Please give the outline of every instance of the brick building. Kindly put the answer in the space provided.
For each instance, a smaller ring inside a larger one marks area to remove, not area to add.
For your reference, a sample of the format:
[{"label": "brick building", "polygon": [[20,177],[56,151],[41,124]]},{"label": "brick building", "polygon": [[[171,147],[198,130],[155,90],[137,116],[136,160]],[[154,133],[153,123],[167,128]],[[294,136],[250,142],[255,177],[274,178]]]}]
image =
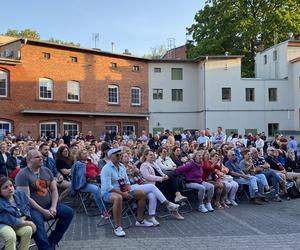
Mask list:
[{"label": "brick building", "polygon": [[139,135],[143,129],[148,130],[148,63],[147,59],[121,54],[115,54],[93,49],[86,49],[26,39],[15,39],[1,43],[0,39],[0,134],[7,130],[15,133],[31,131],[35,138],[44,133],[54,132],[56,135],[68,129],[73,136],[79,130],[85,134],[90,129],[97,137],[103,132],[110,130],[122,133],[133,131]]}]

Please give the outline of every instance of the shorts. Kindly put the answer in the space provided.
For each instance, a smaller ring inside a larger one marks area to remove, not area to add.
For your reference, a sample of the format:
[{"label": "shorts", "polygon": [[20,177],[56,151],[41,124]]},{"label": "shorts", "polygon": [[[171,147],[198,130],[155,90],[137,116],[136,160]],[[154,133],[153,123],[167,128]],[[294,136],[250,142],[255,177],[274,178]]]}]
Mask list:
[{"label": "shorts", "polygon": [[106,192],[102,194],[102,198],[104,202],[109,203],[111,202],[111,192]]}]

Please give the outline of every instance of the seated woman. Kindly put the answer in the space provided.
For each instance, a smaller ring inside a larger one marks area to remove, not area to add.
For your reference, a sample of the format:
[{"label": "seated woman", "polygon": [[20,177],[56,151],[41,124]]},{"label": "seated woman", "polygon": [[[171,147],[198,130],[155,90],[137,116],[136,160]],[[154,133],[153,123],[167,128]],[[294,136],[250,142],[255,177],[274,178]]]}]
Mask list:
[{"label": "seated woman", "polygon": [[71,179],[71,167],[73,163],[73,159],[71,156],[69,148],[67,146],[63,145],[64,146],[60,146],[56,154],[56,166],[57,170],[63,177],[63,179],[59,180],[58,183],[58,187],[62,187],[63,191],[60,195],[59,199],[62,200],[68,195],[70,191]]},{"label": "seated woman", "polygon": [[203,160],[203,174],[202,179],[204,182],[208,182],[214,185],[214,204],[216,208],[221,209],[227,207],[225,203],[225,197],[226,191],[225,184],[221,181],[215,178],[214,177],[215,170],[218,163],[217,159],[216,158],[210,159],[210,155],[208,151],[206,150],[204,151]]},{"label": "seated woman", "polygon": [[158,152],[159,156],[155,162],[163,172],[164,173],[170,177],[174,175],[177,167],[176,165],[169,156],[168,153],[168,149],[165,147],[160,147],[158,150]]},{"label": "seated woman", "polygon": [[15,146],[10,149],[10,155],[8,156],[6,165],[7,167],[8,173],[9,179],[10,177],[13,181],[15,178],[15,177],[20,170],[20,166],[23,159],[23,158],[20,154],[20,150],[18,146]]},{"label": "seated woman", "polygon": [[234,181],[232,176],[227,175],[229,171],[229,169],[223,165],[223,157],[216,152],[212,152],[214,153],[211,153],[211,161],[215,162],[215,167],[214,180],[218,182],[219,181],[221,181],[225,186],[225,194],[224,196],[225,200],[225,204],[222,195],[221,197],[220,204],[225,208],[229,205],[237,206],[238,205],[236,201],[235,200],[237,191],[239,186],[237,182]]},{"label": "seated woman", "polygon": [[170,157],[172,160],[176,165],[178,167],[183,165],[183,162],[181,160],[181,150],[179,146],[175,146],[172,148],[172,152],[170,156]]},{"label": "seated woman", "polygon": [[[198,190],[198,195],[199,205],[198,210],[203,213],[212,212],[215,210],[212,208],[211,201],[213,197],[214,193],[214,185],[211,184],[202,180],[203,174],[203,167],[202,163],[203,151],[196,151],[193,155],[192,160],[186,164],[176,169],[176,174],[181,175],[185,175],[186,181],[186,187]],[[206,204],[204,205],[203,201],[204,203],[205,194],[207,194],[206,200]]]},{"label": "seated woman", "polygon": [[[101,213],[103,212],[103,206],[101,200],[101,192],[100,188],[96,185],[94,184],[88,183],[86,174],[87,172],[87,163],[88,157],[89,155],[87,150],[85,149],[80,149],[78,152],[76,159],[77,160],[73,165],[71,171],[71,187],[72,193],[75,193],[79,191],[81,192],[90,193],[92,194],[96,204],[98,207]],[[108,215],[103,215],[106,216]]]},{"label": "seated woman", "polygon": [[155,163],[155,157],[154,152],[150,149],[146,149],[143,154],[142,159],[143,164],[142,162],[140,169],[142,175],[146,182],[146,183],[155,184],[155,185],[168,199],[169,200],[175,200],[175,203],[179,203],[187,199],[186,197],[182,196],[180,192],[179,187],[177,180],[171,177],[169,177],[161,171],[161,170]]},{"label": "seated woman", "polygon": [[28,250],[31,239],[32,234],[36,231],[36,227],[34,223],[30,220],[30,214],[29,201],[27,195],[22,191],[15,191],[12,183],[9,178],[5,177],[1,177],[0,180],[0,237],[4,239],[5,249],[10,250],[16,249],[16,235],[20,237],[20,241],[19,250]]},{"label": "seated woman", "polygon": [[132,190],[138,189],[142,191],[146,194],[149,201],[149,216],[151,217],[149,221],[153,223],[154,226],[158,226],[159,224],[155,217],[156,212],[157,200],[157,199],[163,204],[164,204],[176,219],[185,219],[178,213],[178,209],[179,205],[173,203],[168,201],[158,188],[155,185],[151,184],[145,184],[145,182],[142,176],[140,171],[135,165],[130,162],[130,158],[128,154],[124,151],[121,155],[121,161],[124,165],[130,182],[132,184],[131,187]]}]

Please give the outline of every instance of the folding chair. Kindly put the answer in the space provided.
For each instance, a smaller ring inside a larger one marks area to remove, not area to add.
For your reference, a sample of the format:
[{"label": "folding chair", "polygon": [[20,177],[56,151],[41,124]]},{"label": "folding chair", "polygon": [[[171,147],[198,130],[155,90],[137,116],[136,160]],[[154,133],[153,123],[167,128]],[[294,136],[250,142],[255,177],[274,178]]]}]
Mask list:
[{"label": "folding chair", "polygon": [[[125,219],[128,221],[128,225],[123,226],[124,229],[128,228],[133,225],[132,221],[130,217],[133,217],[135,221],[136,219],[136,217],[134,212],[132,208],[132,205],[133,203],[127,200],[123,200],[123,204],[121,214],[122,220]],[[109,221],[104,221],[106,220],[102,215],[101,218],[97,225],[99,227],[109,224],[111,224],[112,228],[115,228],[113,217],[111,217],[110,216],[106,219]],[[112,212],[113,204],[104,202],[102,198],[101,197],[101,201],[104,208],[104,212],[107,214],[112,214],[112,216],[113,216]]]},{"label": "folding chair", "polygon": [[249,203],[250,199],[249,190],[249,186],[246,184],[239,184],[239,187],[236,195],[236,199],[238,203],[244,199],[246,199]]},{"label": "folding chair", "polygon": [[91,193],[84,192],[80,191],[78,191],[76,195],[76,196],[78,199],[80,204],[76,211],[79,212],[80,212],[84,211],[86,215],[90,217],[99,215],[102,213],[98,212],[100,211],[92,213],[88,211],[88,206],[87,202],[91,202],[90,201],[94,202],[94,201],[90,199],[90,197]]}]

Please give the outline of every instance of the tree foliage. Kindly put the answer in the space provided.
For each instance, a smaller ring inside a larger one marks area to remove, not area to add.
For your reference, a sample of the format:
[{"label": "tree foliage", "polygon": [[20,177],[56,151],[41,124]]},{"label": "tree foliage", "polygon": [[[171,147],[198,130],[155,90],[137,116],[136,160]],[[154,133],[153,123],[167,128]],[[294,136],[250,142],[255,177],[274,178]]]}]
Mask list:
[{"label": "tree foliage", "polygon": [[242,77],[252,77],[254,74],[254,57],[258,47],[266,48],[280,42],[288,39],[288,34],[292,33],[296,34],[300,33],[300,0],[209,0],[203,9],[197,12],[195,16],[195,22],[191,27],[187,28],[188,33],[193,38],[187,42],[187,49],[188,57],[191,58],[201,55],[223,54],[227,52],[230,54],[241,54],[245,56],[242,66]]},{"label": "tree foliage", "polygon": [[150,48],[151,53],[147,54],[146,53],[143,57],[145,58],[154,59],[159,59],[163,57],[167,51],[166,46],[164,45],[160,45]]},{"label": "tree foliage", "polygon": [[[40,40],[40,35],[37,31],[33,30],[26,28],[28,29],[20,30],[21,31],[14,29],[8,29],[6,33],[4,33],[4,35],[13,37],[22,38],[32,39],[36,40]],[[50,42],[64,45],[80,47],[80,43],[68,42],[53,38],[49,38],[51,39],[45,41]]]}]

